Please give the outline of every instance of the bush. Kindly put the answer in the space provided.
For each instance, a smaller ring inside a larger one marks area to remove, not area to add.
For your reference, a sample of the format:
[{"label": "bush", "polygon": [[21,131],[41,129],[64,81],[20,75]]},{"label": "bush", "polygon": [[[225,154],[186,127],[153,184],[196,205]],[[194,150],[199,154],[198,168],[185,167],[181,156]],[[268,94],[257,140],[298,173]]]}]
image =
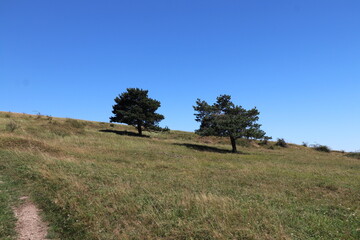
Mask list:
[{"label": "bush", "polygon": [[17,123],[14,121],[10,121],[7,125],[6,123],[5,129],[8,131],[13,132],[19,127]]},{"label": "bush", "polygon": [[360,152],[352,152],[347,154],[344,156],[351,157],[356,159],[360,159]]},{"label": "bush", "polygon": [[307,147],[308,147],[308,144],[306,142],[302,142],[302,146]]},{"label": "bush", "polygon": [[282,147],[287,147],[287,145],[286,141],[282,138],[278,138],[276,144],[274,145]]},{"label": "bush", "polygon": [[259,145],[267,145],[269,140],[273,139],[272,138],[272,137],[265,136],[259,143]]},{"label": "bush", "polygon": [[170,132],[170,128],[167,126],[165,126],[162,130],[162,132]]},{"label": "bush", "polygon": [[331,151],[329,147],[325,145],[321,145],[317,144],[312,146],[314,147],[313,148],[318,151],[325,152],[329,152]]},{"label": "bush", "polygon": [[145,129],[145,130],[149,131],[160,132],[170,132],[170,130],[167,126],[163,128],[159,126],[151,126]]}]

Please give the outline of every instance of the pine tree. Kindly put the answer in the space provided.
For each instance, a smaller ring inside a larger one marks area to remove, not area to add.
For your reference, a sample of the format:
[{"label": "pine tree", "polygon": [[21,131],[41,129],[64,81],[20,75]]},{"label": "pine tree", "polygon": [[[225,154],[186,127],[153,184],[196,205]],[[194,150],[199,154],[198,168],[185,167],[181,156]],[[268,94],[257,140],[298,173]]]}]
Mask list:
[{"label": "pine tree", "polygon": [[220,95],[217,100],[213,105],[209,105],[207,102],[197,99],[196,106],[193,107],[195,111],[196,121],[200,123],[200,128],[194,132],[202,136],[218,136],[229,137],[232,145],[232,152],[237,152],[236,145],[236,139],[245,137],[250,138],[259,139],[264,137],[266,133],[262,130],[260,130],[261,125],[256,123],[259,118],[259,111],[255,108],[247,110],[240,106],[238,106],[231,102],[231,96],[227,95]]},{"label": "pine tree", "polygon": [[164,119],[164,116],[155,112],[161,105],[159,101],[152,99],[148,97],[148,90],[145,90],[137,88],[127,88],[127,91],[123,93],[114,99],[115,103],[116,103],[113,107],[113,112],[114,116],[110,117],[110,121],[113,122],[125,123],[133,126],[137,128],[139,135],[143,135],[142,134],[143,129],[149,129],[158,127],[159,122]]}]

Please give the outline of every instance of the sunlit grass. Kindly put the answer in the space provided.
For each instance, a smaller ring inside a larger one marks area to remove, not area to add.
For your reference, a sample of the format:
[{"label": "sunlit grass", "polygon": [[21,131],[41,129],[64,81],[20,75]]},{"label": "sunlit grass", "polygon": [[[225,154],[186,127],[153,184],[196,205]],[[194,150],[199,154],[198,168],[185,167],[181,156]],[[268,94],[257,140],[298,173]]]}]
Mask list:
[{"label": "sunlit grass", "polygon": [[[360,235],[359,201],[360,197],[360,163],[358,159],[347,157],[343,154],[318,152],[313,149],[289,144],[288,148],[274,147],[274,150],[252,144],[247,147],[238,147],[242,154],[231,154],[229,140],[220,138],[201,138],[191,133],[172,131],[168,133],[145,133],[148,137],[135,137],[133,128],[121,125],[111,126],[107,123],[71,121],[64,119],[41,117],[18,114],[3,113],[0,117],[0,174],[17,181],[23,191],[27,191],[45,212],[55,231],[62,235],[62,239],[358,239]],[[5,126],[10,121],[16,121],[19,127],[12,131],[6,131]]]}]

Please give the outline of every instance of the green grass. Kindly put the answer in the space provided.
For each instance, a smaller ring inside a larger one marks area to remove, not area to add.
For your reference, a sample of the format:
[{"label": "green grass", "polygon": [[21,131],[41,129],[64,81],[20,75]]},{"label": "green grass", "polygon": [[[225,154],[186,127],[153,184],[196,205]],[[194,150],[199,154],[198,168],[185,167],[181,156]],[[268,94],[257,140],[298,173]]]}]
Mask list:
[{"label": "green grass", "polygon": [[[41,117],[19,114],[0,113],[0,174],[6,179],[11,179],[21,191],[26,191],[44,211],[46,220],[51,222],[52,231],[60,235],[60,239],[339,239],[360,239],[360,233],[360,164],[359,160],[337,152],[323,153],[310,148],[289,144],[288,148],[275,147],[273,142],[266,146],[242,142],[239,149],[243,154],[231,154],[228,139],[218,138],[202,138],[188,132],[151,133],[145,132],[149,137],[136,137],[133,128],[121,125],[111,126],[107,123]],[[11,121],[16,121],[18,127],[13,131],[7,131],[5,126]],[[13,225],[1,218],[1,226],[5,226],[10,235]],[[13,219],[9,211],[10,196],[4,206],[8,218]]]},{"label": "green grass", "polygon": [[11,207],[17,203],[17,198],[18,194],[16,185],[9,179],[2,175],[0,175],[0,239],[5,240],[10,240],[15,239],[16,234],[15,231],[15,226],[16,220],[13,214]]}]

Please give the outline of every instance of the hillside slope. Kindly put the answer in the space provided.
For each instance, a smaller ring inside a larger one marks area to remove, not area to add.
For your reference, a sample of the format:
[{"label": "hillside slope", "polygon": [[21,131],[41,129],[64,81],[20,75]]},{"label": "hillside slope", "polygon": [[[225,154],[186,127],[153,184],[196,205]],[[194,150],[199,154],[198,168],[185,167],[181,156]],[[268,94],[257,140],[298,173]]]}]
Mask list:
[{"label": "hillside slope", "polygon": [[104,123],[0,112],[0,179],[12,191],[1,191],[0,196],[4,200],[0,207],[4,217],[0,218],[0,239],[14,238],[13,226],[8,219],[14,220],[9,209],[15,194],[29,194],[34,202],[44,211],[46,220],[50,222],[54,238],[67,239],[360,239],[360,161],[335,152],[329,153],[318,152],[310,148],[292,145],[288,148],[261,146],[254,144],[239,146],[240,154],[231,154],[227,138],[201,138],[191,133],[172,131],[168,133],[144,133],[149,137],[138,137],[131,127]]}]

